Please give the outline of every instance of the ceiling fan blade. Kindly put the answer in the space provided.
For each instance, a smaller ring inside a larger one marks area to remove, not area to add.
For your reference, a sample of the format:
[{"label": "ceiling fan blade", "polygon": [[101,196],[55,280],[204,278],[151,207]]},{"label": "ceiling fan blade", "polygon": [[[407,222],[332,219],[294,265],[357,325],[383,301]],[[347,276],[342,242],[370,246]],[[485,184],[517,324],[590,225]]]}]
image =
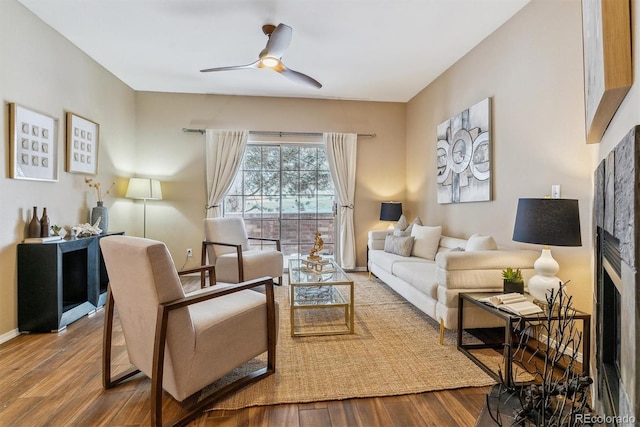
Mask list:
[{"label": "ceiling fan blade", "polygon": [[318,89],[322,88],[322,84],[316,80],[309,76],[286,67],[284,64],[280,63],[280,67],[273,69],[276,71],[282,74],[282,75],[295,82],[309,86],[312,86]]},{"label": "ceiling fan blade", "polygon": [[260,61],[257,61],[250,64],[235,66],[219,67],[200,70],[200,72],[208,72],[225,71],[242,69],[261,68],[260,65]]},{"label": "ceiling fan blade", "polygon": [[291,42],[292,36],[292,28],[284,24],[280,23],[270,35],[265,48],[260,54],[260,58],[267,56],[278,58],[281,58]]}]

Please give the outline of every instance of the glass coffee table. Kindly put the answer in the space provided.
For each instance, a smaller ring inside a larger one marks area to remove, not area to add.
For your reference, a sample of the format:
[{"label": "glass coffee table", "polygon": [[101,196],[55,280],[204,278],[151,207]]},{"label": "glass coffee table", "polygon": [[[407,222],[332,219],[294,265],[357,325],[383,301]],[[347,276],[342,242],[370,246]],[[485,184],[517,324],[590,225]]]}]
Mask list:
[{"label": "glass coffee table", "polygon": [[[354,283],[336,263],[332,260],[322,266],[322,271],[307,267],[302,259],[297,258],[289,259],[289,289],[291,336],[296,337],[303,336],[349,334],[354,334]],[[302,310],[314,310],[318,324],[301,323]],[[344,310],[344,319],[341,313],[339,322],[332,321],[325,323],[326,314],[331,317],[329,311],[335,312],[335,309]]]}]

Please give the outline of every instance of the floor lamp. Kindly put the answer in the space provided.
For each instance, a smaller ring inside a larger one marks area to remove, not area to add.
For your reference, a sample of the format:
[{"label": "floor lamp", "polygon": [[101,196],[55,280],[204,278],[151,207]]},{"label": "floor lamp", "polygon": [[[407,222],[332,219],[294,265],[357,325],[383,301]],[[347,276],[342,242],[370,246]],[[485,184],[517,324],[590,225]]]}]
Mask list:
[{"label": "floor lamp", "polygon": [[129,182],[126,197],[134,199],[141,199],[144,201],[143,230],[143,237],[146,237],[146,204],[147,200],[162,200],[162,194],[160,181],[154,179],[144,178],[131,178]]}]

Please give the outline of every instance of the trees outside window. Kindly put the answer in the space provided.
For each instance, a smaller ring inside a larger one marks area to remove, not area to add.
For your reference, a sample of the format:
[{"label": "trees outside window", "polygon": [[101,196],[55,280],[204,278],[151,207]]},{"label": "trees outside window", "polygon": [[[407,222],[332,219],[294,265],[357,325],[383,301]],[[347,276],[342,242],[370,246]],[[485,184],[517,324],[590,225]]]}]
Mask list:
[{"label": "trees outside window", "polygon": [[249,144],[246,149],[242,165],[235,178],[231,188],[224,201],[224,216],[243,216],[250,237],[280,238],[283,252],[286,258],[298,254],[307,255],[313,246],[316,230],[321,232],[324,243],[323,255],[333,254],[335,249],[334,188],[324,145],[293,144],[271,145]]}]

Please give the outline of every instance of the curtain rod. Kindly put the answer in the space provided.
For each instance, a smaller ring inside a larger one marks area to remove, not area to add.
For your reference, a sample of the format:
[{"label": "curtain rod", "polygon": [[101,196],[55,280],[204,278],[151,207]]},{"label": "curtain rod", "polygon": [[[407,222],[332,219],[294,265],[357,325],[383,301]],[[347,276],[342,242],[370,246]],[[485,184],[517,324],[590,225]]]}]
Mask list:
[{"label": "curtain rod", "polygon": [[[303,132],[281,131],[248,131],[251,135],[274,136],[293,136],[316,137],[320,137],[324,134],[315,132]],[[184,128],[181,130],[185,133],[197,133],[204,134],[206,130],[202,129],[194,129]],[[362,134],[358,133],[357,136],[360,137],[374,138],[378,135],[374,134]]]}]

